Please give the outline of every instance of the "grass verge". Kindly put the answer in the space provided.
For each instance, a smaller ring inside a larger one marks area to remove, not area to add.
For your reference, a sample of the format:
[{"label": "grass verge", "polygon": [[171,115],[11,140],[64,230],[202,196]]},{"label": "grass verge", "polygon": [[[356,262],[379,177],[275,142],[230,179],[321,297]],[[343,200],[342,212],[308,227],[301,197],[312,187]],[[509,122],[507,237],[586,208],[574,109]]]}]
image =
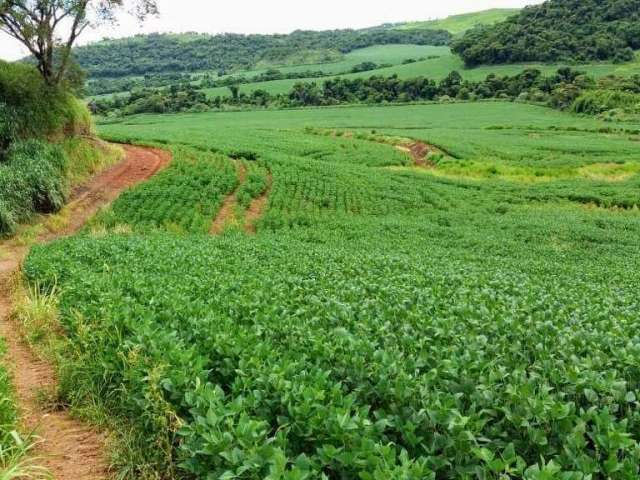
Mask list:
[{"label": "grass verge", "polygon": [[37,459],[27,456],[35,444],[32,438],[21,434],[18,427],[19,417],[13,388],[10,376],[3,362],[5,353],[4,341],[0,338],[0,480],[33,480],[50,478],[46,470],[36,465]]}]

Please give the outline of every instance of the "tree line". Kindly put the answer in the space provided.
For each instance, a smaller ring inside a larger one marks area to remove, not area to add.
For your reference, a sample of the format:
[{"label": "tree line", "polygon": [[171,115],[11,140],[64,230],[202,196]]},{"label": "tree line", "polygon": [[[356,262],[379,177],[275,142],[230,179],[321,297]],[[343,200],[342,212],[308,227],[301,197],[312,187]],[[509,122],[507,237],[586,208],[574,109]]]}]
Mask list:
[{"label": "tree line", "polygon": [[[347,104],[375,104],[434,101],[443,102],[495,99],[528,102],[546,105],[559,109],[574,109],[578,113],[598,114],[620,108],[640,111],[640,75],[629,78],[607,77],[597,81],[583,73],[570,68],[561,68],[554,75],[544,76],[538,69],[528,69],[514,76],[488,75],[483,81],[471,81],[463,79],[459,72],[454,71],[441,81],[420,77],[409,79],[401,79],[396,75],[365,78],[330,78],[321,83],[313,81],[296,83],[288,93],[275,95],[260,89],[247,93],[241,92],[236,85],[230,87],[230,95],[210,98],[191,84],[175,85],[167,89],[144,89],[135,91],[128,95],[93,102],[92,107],[96,113],[104,115],[127,115],[145,113],[199,112],[214,109],[245,108],[285,108],[342,105]],[[618,95],[608,95],[602,92],[618,92]]]},{"label": "tree line", "polygon": [[640,0],[550,0],[542,4],[526,7],[520,13],[492,26],[476,27],[452,43],[452,50],[461,56],[468,66],[525,62],[531,61],[548,62],[628,61],[634,59],[634,50],[640,49]]}]

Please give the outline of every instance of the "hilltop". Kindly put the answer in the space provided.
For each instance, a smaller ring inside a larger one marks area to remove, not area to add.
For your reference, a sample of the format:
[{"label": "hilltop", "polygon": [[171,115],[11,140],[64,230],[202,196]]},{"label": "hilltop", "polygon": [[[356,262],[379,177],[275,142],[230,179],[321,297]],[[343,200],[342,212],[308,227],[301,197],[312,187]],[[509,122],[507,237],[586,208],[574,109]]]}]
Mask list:
[{"label": "hilltop", "polygon": [[231,72],[280,66],[325,64],[339,61],[350,52],[368,47],[387,45],[415,45],[444,46],[449,45],[453,37],[479,25],[492,25],[517,13],[518,9],[491,9],[483,11],[451,16],[443,19],[384,25],[358,30],[296,31],[290,34],[264,35],[246,35],[229,33],[217,35],[195,33],[142,35],[120,39],[110,39],[74,49],[74,53],[79,63],[88,73],[90,78],[108,78],[202,71],[213,71],[221,75]]},{"label": "hilltop", "polygon": [[492,25],[501,22],[518,13],[521,9],[504,9],[496,8],[476,12],[472,12],[458,15],[453,15],[442,19],[438,19],[420,22],[421,21],[403,23],[395,26],[396,29],[401,30],[430,29],[445,30],[454,35],[462,34],[475,27],[481,25]]},{"label": "hilltop", "polygon": [[334,61],[346,53],[373,45],[406,44],[443,46],[450,42],[451,34],[444,30],[418,30],[404,31],[388,29],[369,29],[365,30],[297,31],[288,35],[194,34],[153,34],[100,42],[74,49],[75,56],[80,66],[86,70],[91,78],[116,77],[174,72],[215,71],[220,74],[239,69],[248,69],[265,64],[274,64],[278,65],[324,63]]},{"label": "hilltop", "polygon": [[582,62],[611,60],[622,62],[633,59],[635,50],[640,49],[640,0],[551,0],[542,4],[525,8],[520,13],[492,26],[478,27],[468,31],[463,37],[454,42],[453,51],[459,54],[468,66],[536,61],[547,62]]}]

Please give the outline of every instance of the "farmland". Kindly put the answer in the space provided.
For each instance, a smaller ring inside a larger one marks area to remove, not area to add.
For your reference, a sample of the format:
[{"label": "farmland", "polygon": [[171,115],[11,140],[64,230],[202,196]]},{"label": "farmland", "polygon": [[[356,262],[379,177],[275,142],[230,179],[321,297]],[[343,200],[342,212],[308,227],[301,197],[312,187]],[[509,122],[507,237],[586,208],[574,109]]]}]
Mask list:
[{"label": "farmland", "polygon": [[[433,47],[439,49],[440,53],[433,54],[439,58],[428,59],[405,65],[399,65],[378,69],[373,71],[348,74],[339,76],[346,78],[367,78],[373,75],[389,76],[397,74],[399,78],[406,79],[422,76],[437,80],[444,78],[452,71],[458,71],[467,80],[479,81],[491,74],[502,75],[514,75],[527,68],[537,69],[546,74],[554,73],[557,69],[567,65],[534,63],[524,64],[515,64],[492,66],[484,66],[473,68],[465,68],[463,63],[459,58],[448,51],[447,47]],[[597,78],[609,75],[627,76],[640,74],[640,63],[637,59],[632,62],[622,64],[604,63],[595,63],[587,65],[573,66]],[[259,89],[265,90],[273,94],[280,94],[289,92],[294,85],[301,80],[282,80],[248,83],[240,86],[240,91],[248,94]],[[230,95],[229,89],[225,87],[202,90],[210,97]],[[329,63],[323,68],[331,68]],[[315,81],[310,78],[306,81]],[[442,49],[446,50],[442,54]],[[326,78],[335,78],[330,76]]]},{"label": "farmland", "polygon": [[[27,278],[44,290],[59,291],[60,320],[67,335],[60,386],[62,401],[78,406],[96,405],[118,424],[126,440],[117,466],[132,476],[162,472],[166,478],[317,479],[482,479],[637,479],[640,451],[638,300],[640,123],[609,123],[529,105],[493,102],[142,116],[99,125],[100,135],[111,140],[159,145],[172,150],[175,161],[157,177],[121,196],[77,236],[34,249],[23,267]],[[267,195],[267,205],[252,234],[232,223],[212,237],[206,227],[234,191],[238,218],[256,197]],[[423,166],[397,147],[418,140],[438,152]]]},{"label": "farmland", "polygon": [[[536,63],[482,66],[474,68],[466,68],[460,58],[451,53],[449,47],[441,47],[410,45],[387,45],[367,48],[353,51],[336,62],[328,63],[288,66],[271,66],[285,73],[316,71],[325,72],[327,76],[319,78],[307,78],[264,81],[251,81],[251,79],[265,73],[266,69],[239,71],[233,75],[245,75],[249,82],[240,85],[240,92],[248,94],[257,90],[264,90],[272,94],[287,94],[298,81],[314,81],[321,83],[325,80],[339,77],[348,79],[367,78],[373,75],[387,76],[396,75],[402,79],[409,79],[421,76],[440,81],[453,71],[458,71],[465,80],[476,81],[485,79],[489,74],[502,75],[515,75],[528,68],[537,69],[547,75],[552,74],[565,65]],[[628,76],[640,74],[640,62],[637,57],[634,61],[618,64],[604,62],[570,66],[597,78],[609,75]],[[364,62],[373,62],[379,65],[389,64],[391,65],[366,72],[348,73],[350,69]],[[201,88],[209,98],[232,95],[227,87]],[[113,94],[92,97],[93,99],[112,98]],[[412,63],[402,64],[408,59],[418,60]],[[200,80],[194,80],[197,87]],[[128,92],[121,92],[115,95],[121,95]]]}]

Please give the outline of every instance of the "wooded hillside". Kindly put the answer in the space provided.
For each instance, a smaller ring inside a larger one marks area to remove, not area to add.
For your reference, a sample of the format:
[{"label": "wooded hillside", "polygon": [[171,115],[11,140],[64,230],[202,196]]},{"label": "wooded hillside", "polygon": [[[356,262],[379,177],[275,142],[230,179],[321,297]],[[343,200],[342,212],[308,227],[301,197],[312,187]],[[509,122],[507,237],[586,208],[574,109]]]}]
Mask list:
[{"label": "wooded hillside", "polygon": [[518,14],[494,26],[479,27],[471,30],[453,44],[453,50],[460,55],[468,66],[535,61],[551,62],[607,60],[626,61],[633,59],[635,49],[640,49],[640,0],[551,0],[540,5],[527,7]]}]

